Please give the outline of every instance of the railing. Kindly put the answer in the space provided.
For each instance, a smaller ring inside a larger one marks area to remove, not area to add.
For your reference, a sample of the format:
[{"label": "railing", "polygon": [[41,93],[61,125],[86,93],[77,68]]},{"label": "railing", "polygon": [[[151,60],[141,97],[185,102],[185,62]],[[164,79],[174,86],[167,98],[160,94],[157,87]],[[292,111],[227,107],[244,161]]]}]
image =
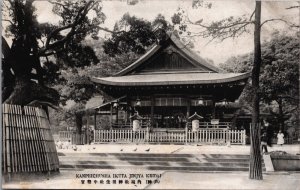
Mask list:
[{"label": "railing", "polygon": [[122,142],[128,143],[132,142],[147,143],[192,143],[215,144],[246,144],[245,137],[245,130],[239,130],[217,129],[200,129],[194,132],[190,130],[186,129],[174,130],[154,130],[150,131],[148,127],[144,129],[136,132],[128,129],[124,130],[94,130],[94,143]]},{"label": "railing", "polygon": [[[211,124],[211,122],[199,122],[199,127],[202,128],[230,128],[232,126],[232,122],[218,122],[220,123],[213,125],[215,124]],[[112,123],[112,127],[115,128],[130,128],[132,127],[132,123],[123,123],[122,124],[121,119],[119,123]],[[145,121],[141,123],[142,128],[143,127],[147,127],[147,121]],[[190,122],[188,122],[188,126],[191,127],[192,125],[192,123]]]},{"label": "railing", "polygon": [[99,142],[145,142],[146,138],[147,140],[146,134],[147,136],[147,132],[146,130],[142,130],[135,132],[131,130],[95,130],[94,133],[94,142],[98,143]]},{"label": "railing", "polygon": [[62,141],[67,141],[71,140],[72,136],[72,134],[75,132],[67,131],[60,131],[59,134],[59,140]]},{"label": "railing", "polygon": [[[232,124],[232,122],[219,122],[219,124],[211,124],[211,122],[199,122],[199,127],[202,128],[230,128]],[[190,126],[191,128],[192,124],[190,121],[188,124],[189,128]]]},{"label": "railing", "polygon": [[[124,129],[128,129],[132,128],[132,123],[123,123],[119,122],[121,123],[112,123],[112,128],[122,129],[126,128]],[[141,127],[146,127],[147,126],[147,122],[142,122],[141,125]]]},{"label": "railing", "polygon": [[185,143],[185,130],[157,130],[159,131],[154,131],[149,133],[149,137],[148,142],[158,142],[165,143],[163,142],[174,143]]},{"label": "railing", "polygon": [[90,135],[85,133],[79,134],[75,132],[71,131],[60,131],[58,140],[64,142],[70,142],[72,144],[78,145],[87,144],[91,141],[91,137]]}]

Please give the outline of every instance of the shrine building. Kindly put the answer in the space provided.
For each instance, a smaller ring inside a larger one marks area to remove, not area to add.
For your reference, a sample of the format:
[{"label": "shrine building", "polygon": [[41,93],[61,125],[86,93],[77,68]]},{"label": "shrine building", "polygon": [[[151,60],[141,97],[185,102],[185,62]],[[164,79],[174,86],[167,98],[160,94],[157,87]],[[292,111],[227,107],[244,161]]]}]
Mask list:
[{"label": "shrine building", "polygon": [[104,92],[108,95],[112,97],[112,100],[95,107],[97,114],[106,114],[110,115],[110,124],[112,129],[129,127],[133,125],[130,117],[136,113],[142,118],[142,125],[150,125],[155,128],[183,128],[185,127],[189,117],[196,113],[201,116],[200,123],[200,127],[232,127],[234,115],[238,108],[237,100],[241,94],[251,73],[228,73],[211,64],[192,51],[172,33],[163,43],[154,45],[150,50],[130,65],[113,76],[107,77],[91,77],[92,81]]}]

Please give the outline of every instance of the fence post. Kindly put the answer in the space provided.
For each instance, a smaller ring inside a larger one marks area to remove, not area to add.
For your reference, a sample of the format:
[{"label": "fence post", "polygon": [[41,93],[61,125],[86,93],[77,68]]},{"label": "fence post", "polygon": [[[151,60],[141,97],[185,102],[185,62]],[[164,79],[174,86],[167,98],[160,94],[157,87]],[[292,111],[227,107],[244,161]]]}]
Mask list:
[{"label": "fence post", "polygon": [[94,136],[93,141],[94,145],[96,141],[95,142],[96,134],[96,129],[94,129],[93,134],[94,132],[93,138]]},{"label": "fence post", "polygon": [[149,143],[149,134],[150,136],[149,132],[149,128],[148,125],[146,129],[145,142],[148,143]]},{"label": "fence post", "polygon": [[246,133],[245,128],[242,132],[243,136],[243,145],[246,145]]},{"label": "fence post", "polygon": [[186,124],[185,133],[185,143],[187,146],[188,136],[188,126]]},{"label": "fence post", "polygon": [[228,147],[229,146],[231,145],[231,129],[230,131],[227,127],[226,143]]}]

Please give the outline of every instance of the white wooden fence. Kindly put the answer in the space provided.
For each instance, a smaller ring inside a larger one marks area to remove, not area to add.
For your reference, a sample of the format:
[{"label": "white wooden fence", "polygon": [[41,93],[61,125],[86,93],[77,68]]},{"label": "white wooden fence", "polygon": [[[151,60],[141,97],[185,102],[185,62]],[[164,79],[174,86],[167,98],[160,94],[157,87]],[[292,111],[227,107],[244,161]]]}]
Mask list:
[{"label": "white wooden fence", "polygon": [[91,138],[90,134],[88,134],[84,132],[81,134],[75,133],[77,132],[69,131],[60,131],[59,134],[58,140],[62,141],[63,142],[70,142],[72,144],[80,145],[85,144],[89,144],[89,143],[91,139],[89,138]]},{"label": "white wooden fence", "polygon": [[147,140],[147,133],[148,135],[147,130],[141,130],[137,132],[133,132],[132,130],[95,130],[94,133],[94,141],[95,143],[102,142],[146,142]]},{"label": "white wooden fence", "polygon": [[128,143],[132,142],[147,143],[190,143],[213,144],[246,144],[245,135],[246,137],[245,130],[239,130],[217,129],[200,129],[195,132],[187,129],[181,130],[161,130],[151,131],[147,128],[136,132],[128,129],[124,130],[94,130],[94,143],[122,142]]}]

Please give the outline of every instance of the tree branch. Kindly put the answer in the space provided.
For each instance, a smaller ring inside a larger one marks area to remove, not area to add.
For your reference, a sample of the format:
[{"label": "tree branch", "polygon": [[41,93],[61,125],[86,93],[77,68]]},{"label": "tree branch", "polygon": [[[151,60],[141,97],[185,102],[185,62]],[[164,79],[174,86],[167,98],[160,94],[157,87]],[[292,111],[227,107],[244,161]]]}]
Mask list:
[{"label": "tree branch", "polygon": [[[80,25],[80,24],[84,19],[88,12],[92,9],[94,1],[89,1],[87,4],[79,9],[77,14],[72,24],[67,25],[56,29],[52,32],[51,32],[47,38],[46,44],[45,47],[40,50],[39,55],[43,55],[44,54],[50,49],[52,49],[65,43],[75,34],[76,34],[76,26]],[[51,44],[50,43],[51,40],[55,34],[57,34],[62,31],[70,28],[72,28],[71,29],[65,37],[60,40],[58,40],[55,42]]]},{"label": "tree branch", "polygon": [[1,39],[2,44],[1,48],[2,46],[2,55],[5,57],[3,58],[7,58],[9,56],[10,52],[10,48],[5,38],[2,36],[2,41]]},{"label": "tree branch", "polygon": [[192,22],[187,16],[188,23],[191,24],[200,26],[207,29],[215,29],[217,30],[230,28],[238,25],[248,24],[252,24],[254,23],[253,21],[249,21],[235,22],[232,23],[224,26],[207,26],[200,23],[198,23]]},{"label": "tree branch", "polygon": [[109,28],[105,28],[98,26],[97,26],[99,29],[104,31],[107,32],[114,34],[118,34],[124,32],[126,31],[121,30],[123,31],[118,31],[118,32],[107,29]]},{"label": "tree branch", "polygon": [[41,57],[45,57],[53,55],[63,51],[65,50],[63,49],[59,50],[54,50],[50,52],[45,52],[42,54],[40,54]]},{"label": "tree branch", "polygon": [[297,25],[290,23],[287,21],[283,19],[279,18],[277,19],[271,19],[265,20],[265,21],[261,23],[260,27],[262,27],[265,23],[273,21],[281,21],[285,23],[291,27],[297,27],[298,29],[299,25]]},{"label": "tree branch", "polygon": [[62,31],[73,27],[73,24],[69,24],[71,25],[67,25],[56,29],[49,34],[47,38],[45,48],[47,49],[49,46],[50,42],[54,35]]},{"label": "tree branch", "polygon": [[36,106],[43,105],[48,106],[56,110],[61,110],[63,109],[55,105],[50,102],[42,101],[38,100],[34,100],[28,104],[26,105],[31,106]]},{"label": "tree branch", "polygon": [[14,23],[10,20],[6,19],[2,19],[2,21],[4,21],[8,22],[12,25],[14,25]]},{"label": "tree branch", "polygon": [[288,95],[278,95],[278,98],[285,99],[299,100],[299,98]]},{"label": "tree branch", "polygon": [[290,6],[292,7],[285,8],[287,9],[300,8],[300,6]]},{"label": "tree branch", "polygon": [[251,22],[253,15],[254,17],[255,12],[255,8],[249,19]]},{"label": "tree branch", "polygon": [[285,115],[294,111],[298,109],[297,105],[295,108],[288,110],[284,111],[284,113]]},{"label": "tree branch", "polygon": [[68,7],[65,5],[61,3],[50,1],[52,0],[48,0],[49,3],[54,4],[61,6],[66,10],[68,10]]}]

